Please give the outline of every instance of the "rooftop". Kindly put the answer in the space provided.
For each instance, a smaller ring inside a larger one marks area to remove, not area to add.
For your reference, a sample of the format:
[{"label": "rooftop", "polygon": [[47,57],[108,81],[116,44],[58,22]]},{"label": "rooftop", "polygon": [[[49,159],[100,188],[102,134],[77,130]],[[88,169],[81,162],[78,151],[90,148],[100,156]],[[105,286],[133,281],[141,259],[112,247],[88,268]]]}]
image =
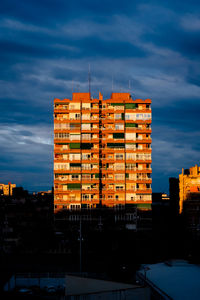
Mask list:
[{"label": "rooftop", "polygon": [[153,286],[157,288],[170,298],[174,300],[195,300],[199,299],[200,295],[200,266],[196,265],[190,264],[186,261],[182,260],[174,260],[172,261],[149,265],[145,265],[143,269],[138,272],[138,274],[143,276],[146,280],[148,284]]}]

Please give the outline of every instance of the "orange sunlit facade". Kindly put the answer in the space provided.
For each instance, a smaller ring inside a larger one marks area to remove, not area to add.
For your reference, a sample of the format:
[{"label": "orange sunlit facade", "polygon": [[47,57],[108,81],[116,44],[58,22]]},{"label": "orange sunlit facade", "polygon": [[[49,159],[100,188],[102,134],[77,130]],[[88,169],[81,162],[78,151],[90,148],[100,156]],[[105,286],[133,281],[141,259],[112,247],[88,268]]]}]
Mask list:
[{"label": "orange sunlit facade", "polygon": [[54,101],[54,208],[55,212],[61,209],[69,209],[94,208],[100,206],[114,207],[132,204],[145,208],[150,207],[152,201],[151,178],[151,100],[132,99],[130,93],[112,93],[111,98],[103,101],[103,96],[99,92],[99,99],[95,99],[91,98],[89,93],[73,93],[72,100],[68,99],[61,100],[56,98]]},{"label": "orange sunlit facade", "polygon": [[184,202],[193,195],[193,196],[199,194],[200,190],[200,166],[196,165],[195,166],[188,169],[182,169],[182,173],[179,176],[179,208],[180,208],[179,212],[182,213],[183,209]]}]

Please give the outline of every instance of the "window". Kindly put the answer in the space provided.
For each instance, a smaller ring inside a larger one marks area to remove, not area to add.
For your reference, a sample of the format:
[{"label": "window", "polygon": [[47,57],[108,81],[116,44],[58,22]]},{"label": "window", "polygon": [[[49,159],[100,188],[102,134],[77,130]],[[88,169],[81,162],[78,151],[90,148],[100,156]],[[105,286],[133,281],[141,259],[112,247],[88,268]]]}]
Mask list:
[{"label": "window", "polygon": [[124,174],[116,174],[115,176],[115,180],[124,180],[125,178]]},{"label": "window", "polygon": [[90,160],[91,156],[90,154],[83,153],[82,156],[82,160]]},{"label": "window", "polygon": [[86,109],[90,110],[91,106],[91,104],[89,103],[82,103],[82,109],[84,110],[88,110]]},{"label": "window", "polygon": [[54,125],[54,129],[69,129],[69,124],[65,123],[55,123]]},{"label": "window", "polygon": [[69,183],[71,184],[67,184],[68,190],[80,190],[81,188],[81,184],[79,183]]},{"label": "window", "polygon": [[69,158],[71,161],[76,160],[81,160],[81,154],[79,153],[70,153],[69,156]]},{"label": "window", "polygon": [[82,139],[85,140],[91,140],[91,134],[82,134]]},{"label": "window", "polygon": [[116,139],[124,139],[124,133],[113,133],[113,138]]},{"label": "window", "polygon": [[70,163],[70,169],[73,170],[80,170],[81,166],[81,163]]},{"label": "window", "polygon": [[80,120],[80,114],[78,113],[71,113],[69,114],[70,120]]},{"label": "window", "polygon": [[123,190],[124,188],[124,186],[116,186],[116,190]]},{"label": "window", "polygon": [[91,124],[88,124],[86,123],[81,125],[83,131],[84,130],[90,130],[91,128]]},{"label": "window", "polygon": [[68,139],[69,137],[69,133],[55,133],[55,139]]},{"label": "window", "polygon": [[145,116],[143,117],[145,121],[146,120],[151,119],[151,115],[152,114],[148,113],[143,115]]},{"label": "window", "polygon": [[136,164],[133,164],[130,163],[126,164],[126,169],[131,170],[135,170],[136,168]]},{"label": "window", "polygon": [[135,140],[136,138],[136,133],[128,133],[126,132],[125,136],[127,140]]},{"label": "window", "polygon": [[119,149],[123,148],[121,149],[125,148],[125,144],[123,143],[107,143],[107,147],[110,148],[114,148]]},{"label": "window", "polygon": [[135,160],[136,158],[136,157],[135,153],[127,153],[126,155],[126,159],[129,160]]},{"label": "window", "polygon": [[57,170],[61,169],[65,170],[69,170],[69,163],[64,164],[66,163],[55,163],[54,165],[54,169]]},{"label": "window", "polygon": [[124,103],[111,103],[110,105],[115,107],[119,107],[120,105],[121,109],[124,105]]},{"label": "window", "polygon": [[80,149],[80,143],[70,143],[69,146],[70,149]]},{"label": "window", "polygon": [[83,194],[82,196],[82,200],[90,200],[90,195],[88,194]]},{"label": "window", "polygon": [[80,128],[80,124],[72,123],[70,123],[70,129],[73,130],[77,129],[78,131]]},{"label": "window", "polygon": [[138,119],[142,120],[143,118],[143,114],[136,114],[136,118],[138,121]]},{"label": "window", "polygon": [[78,180],[79,179],[79,175],[77,174],[72,174],[71,176],[73,181],[74,178],[74,180],[77,179]]},{"label": "window", "polygon": [[81,149],[92,149],[93,145],[94,144],[88,143],[82,143],[81,145]]},{"label": "window", "polygon": [[125,119],[128,120],[135,120],[136,118],[136,114],[134,113],[126,113],[125,115]]},{"label": "window", "polygon": [[70,140],[80,140],[80,134],[70,134]]},{"label": "window", "polygon": [[91,180],[91,175],[89,174],[82,174],[82,180]]},{"label": "window", "polygon": [[124,124],[120,124],[118,123],[116,124],[115,125],[115,129],[118,130],[124,130]]},{"label": "window", "polygon": [[91,170],[91,165],[89,164],[82,164],[82,169],[85,170]]},{"label": "window", "polygon": [[137,106],[137,104],[135,103],[125,103],[125,108],[128,109],[135,109]]},{"label": "window", "polygon": [[136,144],[134,143],[127,143],[126,145],[126,149],[134,149],[135,151],[136,148]]},{"label": "window", "polygon": [[116,120],[121,119],[121,114],[115,114],[115,118]]},{"label": "window", "polygon": [[82,120],[90,120],[90,114],[82,114]]},{"label": "window", "polygon": [[80,103],[78,102],[76,103],[69,103],[69,109],[71,110],[80,109]]},{"label": "window", "polygon": [[123,154],[116,154],[116,160],[123,160],[124,158]]},{"label": "window", "polygon": [[114,168],[116,170],[124,170],[124,163],[115,163]]},{"label": "window", "polygon": [[133,123],[125,123],[125,127],[128,128],[133,128],[137,127],[137,124]]}]

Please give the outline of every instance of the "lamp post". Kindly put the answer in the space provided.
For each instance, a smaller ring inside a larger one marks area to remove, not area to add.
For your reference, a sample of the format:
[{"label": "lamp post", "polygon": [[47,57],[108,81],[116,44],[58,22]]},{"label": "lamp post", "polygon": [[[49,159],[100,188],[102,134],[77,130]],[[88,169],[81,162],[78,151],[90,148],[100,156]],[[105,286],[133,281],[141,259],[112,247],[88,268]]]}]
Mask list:
[{"label": "lamp post", "polygon": [[81,214],[80,216],[80,230],[79,234],[80,244],[80,275],[82,272],[82,223]]},{"label": "lamp post", "polygon": [[80,213],[80,217],[79,232],[79,239],[78,237],[79,243],[79,269],[81,275],[82,272],[82,240],[83,242],[82,233],[82,220],[81,215]]}]

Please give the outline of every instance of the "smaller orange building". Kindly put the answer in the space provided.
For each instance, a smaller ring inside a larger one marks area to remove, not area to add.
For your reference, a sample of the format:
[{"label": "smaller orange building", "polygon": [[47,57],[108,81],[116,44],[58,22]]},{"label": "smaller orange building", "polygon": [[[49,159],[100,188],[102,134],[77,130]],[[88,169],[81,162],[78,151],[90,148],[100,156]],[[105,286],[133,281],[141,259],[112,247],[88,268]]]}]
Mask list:
[{"label": "smaller orange building", "polygon": [[7,183],[9,184],[4,184],[0,183],[0,193],[6,196],[11,196],[13,193],[13,188],[17,187],[16,186],[16,184],[11,184],[11,182]]},{"label": "smaller orange building", "polygon": [[179,175],[179,196],[180,200],[179,204],[180,208],[180,213],[182,213],[184,200],[185,201],[186,201],[191,193],[195,193],[200,192],[200,167],[197,165],[194,166],[189,169],[182,169],[182,174]]}]

